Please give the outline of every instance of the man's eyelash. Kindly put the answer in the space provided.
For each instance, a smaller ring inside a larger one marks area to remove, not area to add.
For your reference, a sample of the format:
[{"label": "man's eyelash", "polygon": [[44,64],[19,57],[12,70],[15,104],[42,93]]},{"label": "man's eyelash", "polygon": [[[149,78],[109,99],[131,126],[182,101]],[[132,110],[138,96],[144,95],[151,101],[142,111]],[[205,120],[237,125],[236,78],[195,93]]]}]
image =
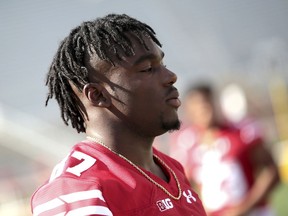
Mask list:
[{"label": "man's eyelash", "polygon": [[148,68],[140,71],[143,72],[151,72],[153,68],[151,67]]},{"label": "man's eyelash", "polygon": [[[149,68],[139,71],[141,72],[151,72],[153,69],[153,67],[149,67]],[[162,64],[163,67],[167,68],[167,65]]]}]

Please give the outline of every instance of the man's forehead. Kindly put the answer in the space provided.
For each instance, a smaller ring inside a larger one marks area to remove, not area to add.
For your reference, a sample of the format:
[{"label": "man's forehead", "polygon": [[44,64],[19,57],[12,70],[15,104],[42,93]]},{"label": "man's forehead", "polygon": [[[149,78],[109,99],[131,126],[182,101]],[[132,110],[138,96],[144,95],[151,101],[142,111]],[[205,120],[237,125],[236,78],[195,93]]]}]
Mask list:
[{"label": "man's forehead", "polygon": [[140,57],[136,59],[132,64],[135,65],[141,64],[143,62],[147,60],[159,60],[159,61],[163,59],[165,54],[164,53],[163,51],[159,49],[159,52],[153,53],[147,52],[146,54],[138,56]]},{"label": "man's forehead", "polygon": [[124,55],[122,58],[124,62],[129,63],[129,65],[133,66],[139,64],[144,61],[146,60],[161,59],[164,57],[164,53],[156,43],[149,37],[143,36],[143,41],[145,44],[142,43],[137,39],[133,36],[131,41],[134,52],[134,54],[130,56]]},{"label": "man's forehead", "polygon": [[95,69],[100,72],[105,72],[109,70],[112,66],[112,64],[107,61],[100,58],[96,53],[95,51],[93,54],[93,55],[90,56],[89,61],[89,65],[93,67]]}]

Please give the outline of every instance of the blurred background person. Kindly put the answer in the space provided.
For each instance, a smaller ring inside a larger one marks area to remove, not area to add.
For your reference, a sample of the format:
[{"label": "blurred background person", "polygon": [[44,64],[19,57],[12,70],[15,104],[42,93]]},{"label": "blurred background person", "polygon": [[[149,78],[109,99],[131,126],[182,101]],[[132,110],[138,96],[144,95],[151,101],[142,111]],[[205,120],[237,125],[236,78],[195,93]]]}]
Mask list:
[{"label": "blurred background person", "polygon": [[186,93],[183,106],[186,120],[181,130],[173,135],[171,139],[170,155],[181,162],[190,181],[193,185],[197,187],[202,197],[203,203],[209,215],[214,216],[237,216],[244,215],[263,216],[274,215],[267,202],[267,197],[279,181],[278,170],[270,152],[267,149],[262,139],[258,136],[248,137],[249,133],[243,133],[242,129],[224,121],[224,117],[220,114],[218,102],[216,99],[215,92],[209,84],[198,84],[191,87]]},{"label": "blurred background person", "polygon": [[227,85],[220,91],[219,100],[219,105],[223,116],[223,120],[225,120],[227,124],[240,130],[241,130],[241,135],[244,140],[249,143],[257,141],[257,139],[259,143],[263,137],[263,131],[261,128],[261,124],[256,116],[252,115],[252,112],[248,110],[248,103],[246,95],[243,88],[237,84],[232,82]]}]

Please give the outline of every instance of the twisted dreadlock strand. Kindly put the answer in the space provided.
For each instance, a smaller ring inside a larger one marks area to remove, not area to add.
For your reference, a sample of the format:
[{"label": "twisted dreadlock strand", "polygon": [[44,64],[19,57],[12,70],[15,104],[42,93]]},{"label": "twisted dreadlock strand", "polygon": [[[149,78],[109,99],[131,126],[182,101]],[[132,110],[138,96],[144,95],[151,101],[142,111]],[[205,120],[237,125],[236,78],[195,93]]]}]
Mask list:
[{"label": "twisted dreadlock strand", "polygon": [[108,16],[91,21],[84,22],[79,26],[73,29],[70,33],[61,43],[55,55],[47,75],[46,84],[49,89],[48,95],[46,101],[46,105],[54,96],[59,105],[62,119],[66,125],[70,124],[79,132],[85,132],[84,115],[85,112],[81,106],[79,99],[72,90],[71,83],[80,91],[84,88],[82,87],[89,82],[88,75],[88,71],[85,64],[85,57],[91,57],[96,53],[100,59],[107,61],[114,65],[114,60],[117,59],[121,60],[124,56],[130,56],[135,55],[133,45],[126,33],[132,33],[143,46],[148,50],[148,48],[144,41],[144,37],[150,37],[157,45],[161,47],[160,43],[156,37],[154,30],[148,25],[126,15],[109,14]]}]

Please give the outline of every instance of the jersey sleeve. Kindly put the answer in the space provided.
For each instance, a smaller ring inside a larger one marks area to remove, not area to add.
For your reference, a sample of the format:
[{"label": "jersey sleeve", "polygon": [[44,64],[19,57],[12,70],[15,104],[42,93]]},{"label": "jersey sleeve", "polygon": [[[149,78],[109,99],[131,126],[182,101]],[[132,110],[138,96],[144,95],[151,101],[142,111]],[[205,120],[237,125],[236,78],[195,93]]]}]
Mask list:
[{"label": "jersey sleeve", "polygon": [[79,181],[78,179],[70,178],[58,178],[53,181],[42,187],[37,191],[33,194],[31,201],[33,216],[81,216],[92,215],[96,216],[99,215],[111,216],[113,215],[108,206],[102,193],[101,187],[96,182],[86,181]]}]

